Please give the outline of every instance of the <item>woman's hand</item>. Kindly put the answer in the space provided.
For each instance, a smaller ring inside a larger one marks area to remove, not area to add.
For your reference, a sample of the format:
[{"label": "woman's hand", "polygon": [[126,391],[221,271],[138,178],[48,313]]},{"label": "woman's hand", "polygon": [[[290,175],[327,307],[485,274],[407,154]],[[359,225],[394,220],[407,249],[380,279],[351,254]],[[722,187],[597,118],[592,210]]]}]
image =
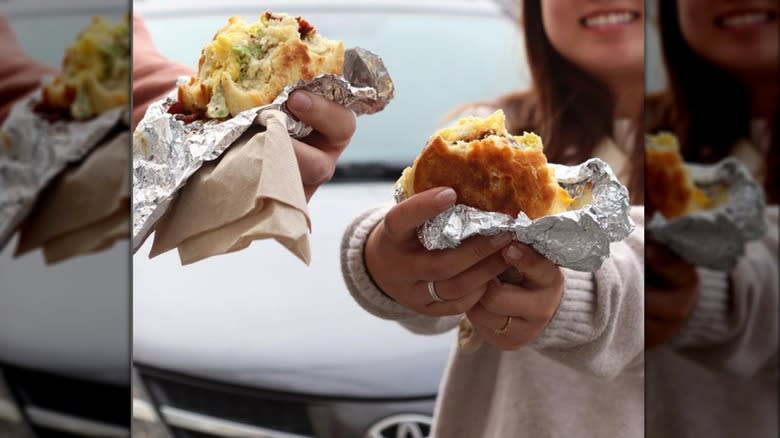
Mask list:
[{"label": "woman's hand", "polygon": [[502,350],[512,350],[520,348],[539,336],[554,316],[560,304],[564,289],[564,277],[559,267],[526,245],[514,243],[501,251],[505,261],[521,274],[523,279],[521,285],[503,283],[496,279],[491,282],[487,290],[475,306],[466,313],[469,320],[487,342]]},{"label": "woman's hand", "polygon": [[318,95],[300,90],[291,94],[286,107],[300,120],[313,128],[313,133],[301,140],[293,139],[293,145],[300,170],[307,201],[311,198],[319,186],[331,179],[335,171],[337,160],[349,143],[356,129],[356,122],[354,113],[345,107]]},{"label": "woman's hand", "polygon": [[645,245],[645,265],[646,269],[645,300],[645,348],[649,350],[670,340],[682,327],[688,319],[698,301],[699,285],[698,274],[694,266],[673,253],[664,246],[648,238]]},{"label": "woman's hand", "polygon": [[[447,188],[435,188],[415,195],[393,207],[369,235],[364,254],[368,271],[379,288],[400,304],[419,313],[432,316],[454,315],[466,312],[481,298],[489,282],[506,269],[507,265],[499,251],[511,242],[511,234],[505,233],[490,237],[479,236],[468,239],[456,248],[430,251],[424,248],[418,239],[416,229],[426,221],[454,205],[456,198],[454,190]],[[433,292],[444,301],[438,301],[428,287],[432,281]]]}]

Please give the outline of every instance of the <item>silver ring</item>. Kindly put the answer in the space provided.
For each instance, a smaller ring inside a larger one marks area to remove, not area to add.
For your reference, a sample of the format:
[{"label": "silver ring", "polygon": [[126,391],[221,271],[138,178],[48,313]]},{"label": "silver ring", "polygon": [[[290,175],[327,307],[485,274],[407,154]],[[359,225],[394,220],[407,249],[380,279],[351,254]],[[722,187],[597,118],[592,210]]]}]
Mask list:
[{"label": "silver ring", "polygon": [[437,302],[444,302],[445,300],[440,297],[436,291],[434,282],[430,281],[427,283],[427,287],[430,295],[433,300]]},{"label": "silver ring", "polygon": [[512,318],[511,316],[507,316],[507,318],[503,327],[494,330],[495,334],[502,335],[508,332],[511,326]]}]

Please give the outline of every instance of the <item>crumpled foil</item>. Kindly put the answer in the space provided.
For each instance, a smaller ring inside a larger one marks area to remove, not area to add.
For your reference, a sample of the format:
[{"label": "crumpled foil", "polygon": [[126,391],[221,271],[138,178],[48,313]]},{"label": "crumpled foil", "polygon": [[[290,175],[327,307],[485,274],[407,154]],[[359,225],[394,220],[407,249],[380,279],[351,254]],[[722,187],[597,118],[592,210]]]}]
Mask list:
[{"label": "crumpled foil", "polygon": [[32,110],[41,98],[40,89],[14,105],[0,131],[0,251],[5,246],[20,224],[32,209],[40,191],[69,164],[81,160],[119,123],[129,126],[129,110],[125,107],[115,108],[86,121],[68,121],[48,122]]},{"label": "crumpled foil", "polygon": [[[503,232],[513,232],[516,241],[527,244],[547,258],[560,266],[580,271],[592,272],[598,269],[610,253],[609,243],[624,239],[634,230],[635,225],[629,214],[629,192],[617,179],[609,166],[600,159],[592,158],[577,166],[569,166],[550,164],[559,183],[575,200],[586,192],[591,184],[592,201],[581,208],[531,220],[523,211],[516,218],[506,214],[483,211],[459,203],[426,222],[417,230],[422,245],[429,250],[457,247],[463,240],[476,235],[493,235]],[[397,185],[394,195],[398,203],[407,197],[402,188]]]},{"label": "crumpled foil", "polygon": [[206,162],[217,158],[252,125],[260,123],[260,114],[267,110],[280,110],[288,114],[288,130],[291,136],[301,138],[311,133],[312,128],[295,119],[286,108],[287,99],[294,90],[303,89],[322,95],[352,110],[357,116],[381,111],[394,97],[394,85],[380,57],[366,49],[352,48],[346,50],[342,76],[326,74],[286,87],[271,104],[244,111],[227,120],[199,120],[186,124],[167,112],[176,101],[176,89],[165,98],[150,105],[143,119],[136,128],[133,135],[133,208],[132,245],[135,253],[160,219],[169,208],[175,196],[189,178]]},{"label": "crumpled foil", "polygon": [[765,235],[768,226],[765,213],[765,198],[763,189],[753,178],[748,168],[740,161],[734,158],[727,158],[715,164],[707,166],[685,163],[691,172],[693,183],[706,192],[725,188],[727,195],[726,202],[714,208],[667,220],[661,213],[656,212],[647,225],[647,229],[654,239],[664,244],[681,257],[694,265],[712,269],[726,271],[732,269],[744,253],[746,243]]}]

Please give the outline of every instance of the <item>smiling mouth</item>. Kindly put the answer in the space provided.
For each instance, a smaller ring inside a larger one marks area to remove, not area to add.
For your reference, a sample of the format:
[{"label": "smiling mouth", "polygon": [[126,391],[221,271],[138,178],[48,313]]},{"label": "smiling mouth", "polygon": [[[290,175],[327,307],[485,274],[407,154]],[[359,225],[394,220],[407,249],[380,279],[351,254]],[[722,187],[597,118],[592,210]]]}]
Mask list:
[{"label": "smiling mouth", "polygon": [[768,23],[775,20],[776,16],[776,13],[772,11],[751,11],[747,12],[742,12],[725,14],[717,17],[716,20],[716,25],[721,28],[732,29],[736,29]]},{"label": "smiling mouth", "polygon": [[580,24],[587,28],[602,28],[614,26],[619,26],[635,22],[640,18],[640,14],[638,12],[624,11],[618,12],[602,12],[589,15],[580,19]]}]

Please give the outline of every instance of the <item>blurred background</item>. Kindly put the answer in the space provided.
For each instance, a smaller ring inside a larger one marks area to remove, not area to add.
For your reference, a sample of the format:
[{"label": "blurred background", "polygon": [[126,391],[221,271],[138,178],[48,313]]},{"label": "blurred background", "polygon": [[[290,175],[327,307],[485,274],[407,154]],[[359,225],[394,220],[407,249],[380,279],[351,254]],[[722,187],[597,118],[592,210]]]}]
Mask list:
[{"label": "blurred background", "polygon": [[[127,232],[98,251],[64,256],[56,262],[44,255],[43,245],[18,255],[20,232],[16,232],[0,249],[0,437],[78,437],[83,436],[130,437],[130,265]],[[67,49],[96,16],[102,16],[114,23],[121,21],[130,10],[126,0],[85,1],[5,0],[0,3],[0,51],[5,63],[0,69],[0,106],[6,109],[18,106],[25,96],[40,90],[41,82],[59,73]],[[65,180],[55,177],[45,190],[39,191],[36,204],[28,216],[56,222],[65,218],[49,217],[48,196]],[[90,204],[90,190],[70,193],[70,218],[78,218],[80,206]],[[12,157],[0,151],[0,172],[8,172]],[[93,155],[88,155],[60,172],[73,174]],[[7,201],[15,187],[0,184],[0,199]],[[108,170],[120,179],[129,172],[126,164]],[[118,125],[101,142],[106,143],[124,130]],[[27,146],[22,142],[13,146],[23,151]],[[10,132],[10,126],[3,124],[2,132]]]}]

